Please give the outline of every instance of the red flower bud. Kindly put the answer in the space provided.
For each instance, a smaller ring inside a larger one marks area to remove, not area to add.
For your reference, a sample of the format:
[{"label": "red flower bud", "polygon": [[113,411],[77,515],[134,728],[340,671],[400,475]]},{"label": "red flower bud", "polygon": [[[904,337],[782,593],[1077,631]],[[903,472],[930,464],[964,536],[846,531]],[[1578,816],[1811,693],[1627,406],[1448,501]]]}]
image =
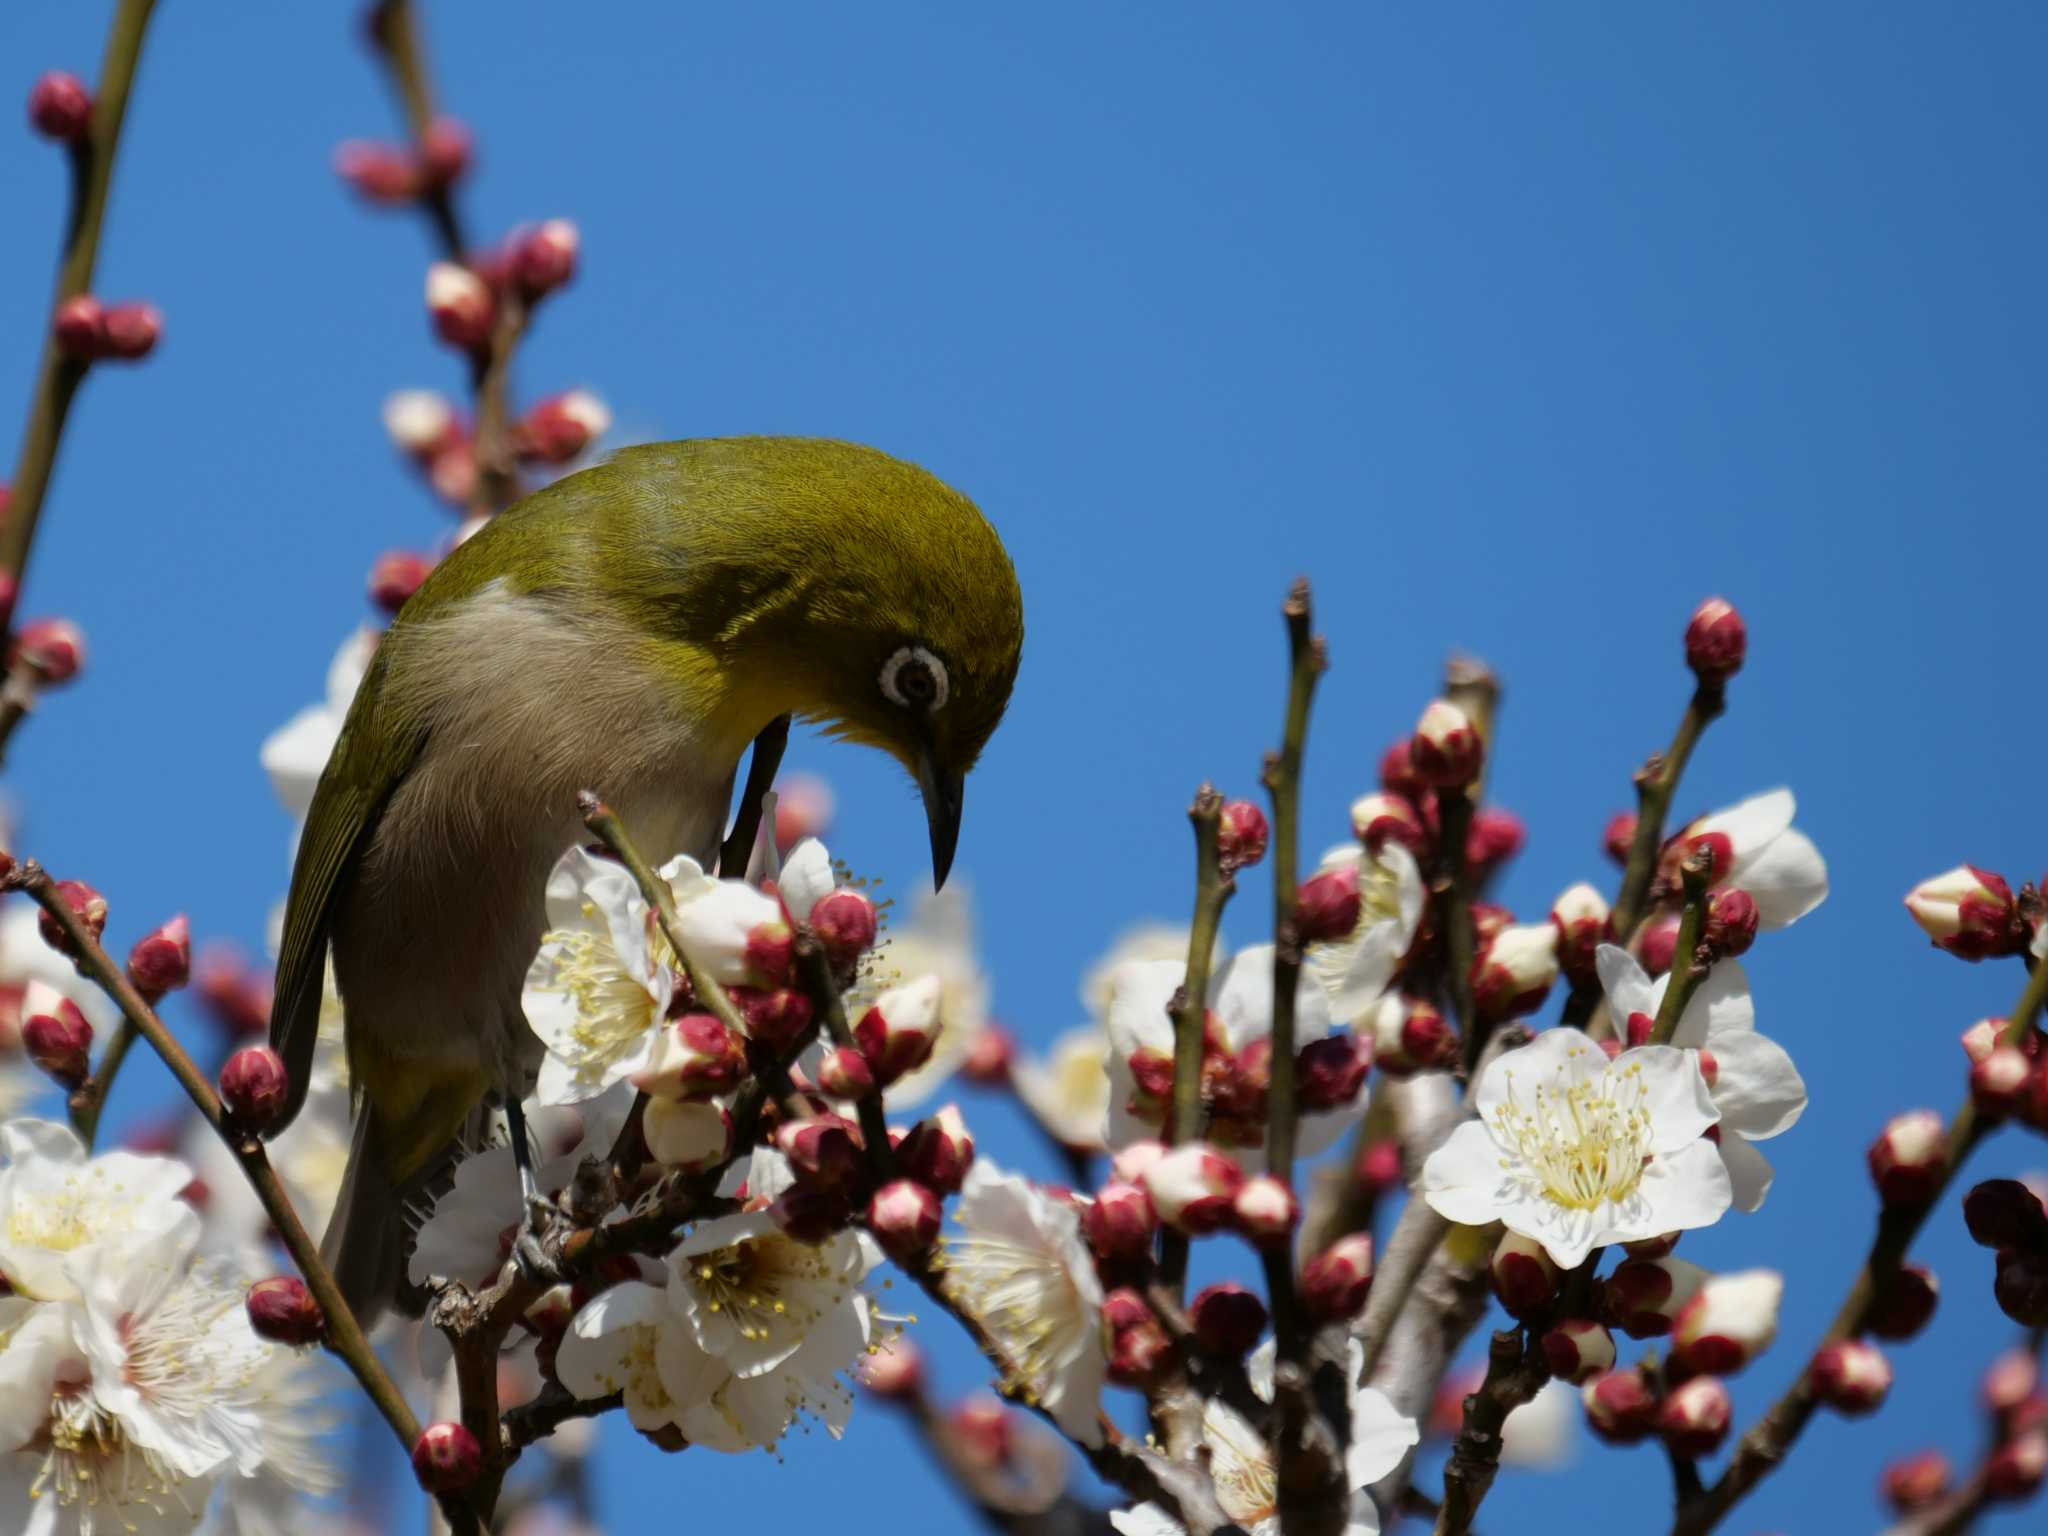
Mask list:
[{"label": "red flower bud", "polygon": [[[56,883],[55,892],[76,916],[90,938],[96,943],[104,933],[108,912],[107,900],[95,889],[83,881],[65,880]],[[48,911],[39,912],[39,932],[45,943],[75,960],[78,955],[65,931]]]},{"label": "red flower bud", "polygon": [[87,654],[84,633],[72,620],[61,618],[44,618],[30,621],[22,625],[15,638],[14,654],[16,662],[31,673],[39,687],[48,688],[64,685],[74,680],[84,668]]},{"label": "red flower bud", "polygon": [[1665,1400],[1658,1417],[1658,1431],[1671,1449],[1682,1455],[1701,1456],[1713,1452],[1725,1438],[1732,1420],[1732,1402],[1725,1384],[1715,1375],[1696,1376],[1675,1388]]},{"label": "red flower bud", "polygon": [[937,1194],[911,1180],[898,1178],[880,1188],[869,1202],[866,1224],[884,1250],[900,1259],[913,1258],[928,1252],[938,1237],[942,1219],[942,1206]]},{"label": "red flower bud", "polygon": [[471,1486],[481,1473],[483,1453],[474,1435],[458,1422],[444,1421],[429,1425],[422,1432],[412,1451],[412,1462],[415,1474],[422,1488],[434,1494],[458,1492]]},{"label": "red flower bud", "polygon": [[1559,972],[1558,933],[1550,923],[1541,924],[1507,926],[1497,933],[1476,958],[1471,969],[1472,996],[1475,1012],[1482,1018],[1496,1023],[1535,1011],[1546,998]]},{"label": "red flower bud", "polygon": [[1297,1101],[1304,1112],[1327,1111],[1347,1106],[1357,1099],[1372,1065],[1373,1047],[1370,1038],[1345,1031],[1307,1044],[1297,1054]]},{"label": "red flower bud", "polygon": [[1910,1339],[1920,1333],[1934,1313],[1939,1297],[1939,1281],[1931,1270],[1919,1264],[1907,1264],[1885,1275],[1878,1281],[1866,1322],[1870,1332],[1880,1339],[1898,1341]]},{"label": "red flower bud", "polygon": [[999,1401],[985,1395],[959,1404],[951,1412],[947,1426],[953,1444],[972,1466],[989,1469],[1005,1466],[1014,1455],[1015,1439],[1011,1410]]},{"label": "red flower bud", "polygon": [[510,273],[530,302],[566,284],[574,275],[580,247],[580,236],[576,226],[566,219],[553,219],[516,237],[510,252]]},{"label": "red flower bud", "polygon": [[429,269],[426,284],[426,302],[437,334],[450,345],[472,352],[484,351],[489,345],[496,314],[496,301],[489,287],[473,270],[450,261],[435,262]]},{"label": "red flower bud", "polygon": [[981,1086],[999,1087],[1008,1083],[1016,1049],[1014,1038],[1000,1025],[988,1024],[976,1035],[960,1065],[959,1071],[967,1080]]},{"label": "red flower bud", "polygon": [[1874,1411],[1883,1401],[1892,1384],[1892,1368],[1883,1354],[1874,1346],[1861,1340],[1851,1339],[1828,1344],[1815,1355],[1807,1373],[1817,1399],[1847,1416],[1859,1416]]},{"label": "red flower bud", "polygon": [[1713,891],[1707,896],[1707,908],[1702,938],[1705,945],[1716,959],[1740,956],[1751,947],[1758,931],[1760,914],[1754,899],[1744,890],[1724,887]]},{"label": "red flower bud", "polygon": [[1550,921],[1557,934],[1556,952],[1560,971],[1574,983],[1589,982],[1596,976],[1596,960],[1598,947],[1614,938],[1609,903],[1591,883],[1580,882],[1561,893],[1550,910]]},{"label": "red flower bud", "polygon": [[2048,1474],[2048,1431],[2035,1429],[2016,1436],[1999,1447],[1986,1462],[1983,1472],[1987,1497],[1996,1502],[2016,1502],[2029,1497],[2039,1490]]},{"label": "red flower bud", "polygon": [[220,1078],[220,1091],[224,1111],[240,1132],[259,1134],[269,1128],[283,1111],[290,1089],[289,1073],[279,1053],[266,1046],[250,1046],[235,1052],[223,1067]]},{"label": "red flower bud", "polygon": [[2048,1247],[2048,1211],[2033,1190],[2019,1180],[1995,1179],[1977,1184],[1964,1198],[1964,1216],[1971,1237],[1980,1244],[1995,1249],[2031,1249]]},{"label": "red flower bud", "polygon": [[1994,1279],[1994,1297],[2001,1312],[2024,1327],[2037,1328],[2048,1326],[2048,1253],[2010,1250],[1998,1254]]},{"label": "red flower bud", "polygon": [[1460,1051],[1457,1033],[1433,1003],[1390,993],[1375,1004],[1367,1016],[1373,1038],[1374,1064],[1388,1077],[1404,1077],[1416,1072],[1448,1067]]},{"label": "red flower bud", "polygon": [[1545,1358],[1553,1375],[1574,1385],[1581,1385],[1613,1368],[1616,1358],[1616,1348],[1612,1335],[1604,1325],[1590,1319],[1568,1318],[1546,1333],[1541,1342]]},{"label": "red flower bud", "polygon": [[1236,1161],[1213,1147],[1200,1143],[1187,1143],[1173,1148],[1144,1171],[1143,1183],[1161,1220],[1190,1236],[1201,1236],[1218,1230],[1233,1221],[1235,1199],[1245,1180]]},{"label": "red flower bud", "polygon": [[820,898],[814,905],[809,916],[810,927],[836,967],[848,964],[873,945],[877,934],[877,915],[874,903],[862,892],[846,887],[839,887]]},{"label": "red flower bud", "polygon": [[1603,849],[1615,863],[1625,866],[1631,853],[1639,822],[1638,813],[1625,811],[1614,814],[1603,831]]},{"label": "red flower bud", "polygon": [[552,465],[569,464],[611,427],[611,413],[601,400],[589,391],[577,390],[544,399],[536,404],[515,430],[515,439],[522,458]]},{"label": "red flower bud", "polygon": [[1142,1185],[1113,1179],[1099,1190],[1094,1201],[1083,1209],[1081,1219],[1083,1232],[1092,1250],[1103,1259],[1137,1260],[1149,1254],[1158,1220]]},{"label": "red flower bud", "polygon": [[1354,1233],[1341,1238],[1302,1266],[1299,1293],[1304,1312],[1318,1323],[1340,1322],[1355,1316],[1365,1303],[1372,1281],[1374,1269],[1374,1247],[1370,1234]]},{"label": "red flower bud", "polygon": [[32,1062],[60,1085],[73,1090],[84,1084],[91,1072],[90,1050],[94,1035],[92,1027],[76,1004],[43,982],[31,981],[21,994],[21,1045]]},{"label": "red flower bud", "polygon": [[1560,1275],[1541,1243],[1511,1231],[1504,1234],[1495,1248],[1489,1265],[1495,1294],[1511,1316],[1525,1320],[1546,1315],[1557,1300]]},{"label": "red flower bud", "polygon": [[1635,1443],[1645,1438],[1656,1424],[1659,1405],[1638,1371],[1609,1371],[1583,1384],[1582,1397],[1589,1425],[1600,1438],[1614,1444]]},{"label": "red flower bud", "polygon": [[53,141],[78,143],[84,140],[90,128],[93,100],[88,88],[77,76],[63,71],[50,71],[41,76],[32,88],[28,101],[28,118],[37,132]]},{"label": "red flower bud", "polygon": [[874,1091],[876,1084],[873,1072],[865,1056],[859,1050],[849,1047],[839,1047],[829,1053],[820,1064],[818,1082],[823,1091],[835,1099],[854,1100],[866,1097]]},{"label": "red flower bud", "polygon": [[1724,599],[1713,597],[1702,603],[1692,616],[1685,633],[1686,663],[1702,684],[1723,683],[1742,667],[1746,654],[1746,626],[1739,612]]},{"label": "red flower bud", "polygon": [[1638,957],[1648,975],[1659,976],[1671,971],[1675,958],[1681,918],[1678,913],[1664,913],[1651,918],[1643,925],[1638,942]]},{"label": "red flower bud", "polygon": [[247,1314],[253,1331],[260,1337],[273,1342],[299,1347],[317,1344],[325,1337],[326,1321],[321,1308],[303,1281],[294,1276],[278,1276],[257,1282],[248,1289],[246,1300]]},{"label": "red flower bud", "polygon": [[1927,1508],[1946,1496],[1951,1487],[1952,1469],[1948,1458],[1938,1451],[1930,1450],[1902,1458],[1887,1465],[1883,1472],[1880,1486],[1884,1497],[1896,1513],[1906,1515]]},{"label": "red flower bud", "polygon": [[875,1396],[891,1401],[914,1401],[922,1392],[925,1374],[922,1353],[906,1336],[878,1342],[859,1362],[857,1374],[860,1385]]},{"label": "red flower bud", "polygon": [[763,989],[728,987],[728,995],[740,1010],[751,1038],[770,1047],[779,1053],[786,1053],[810,1025],[814,1010],[808,994],[786,987]]},{"label": "red flower bud", "polygon": [[1890,1121],[1869,1150],[1867,1159],[1871,1175],[1885,1204],[1898,1207],[1923,1206],[1932,1200],[1945,1173],[1947,1151],[1946,1130],[1935,1111],[1922,1109],[1901,1114]]},{"label": "red flower bud", "polygon": [[1605,1304],[1609,1321],[1636,1339],[1657,1337],[1670,1333],[1680,1312],[1706,1282],[1706,1272],[1682,1259],[1666,1257],[1626,1260],[1609,1276],[1605,1291]]},{"label": "red flower bud", "polygon": [[1196,1339],[1207,1353],[1226,1358],[1240,1359],[1251,1351],[1264,1332],[1268,1318],[1267,1309],[1258,1296],[1238,1284],[1226,1282],[1209,1286],[1197,1294],[1190,1305],[1189,1316]]},{"label": "red flower bud", "polygon": [[1468,870],[1481,874],[1498,867],[1520,852],[1526,841],[1526,826],[1520,817],[1502,808],[1484,807],[1474,812],[1467,835],[1466,860]]},{"label": "red flower bud", "polygon": [[395,146],[369,141],[353,140],[342,143],[335,152],[333,162],[336,173],[360,195],[372,202],[389,206],[410,202],[420,194],[423,170],[411,154]]},{"label": "red flower bud", "polygon": [[1375,854],[1391,840],[1415,851],[1425,848],[1430,840],[1429,830],[1409,799],[1393,793],[1376,792],[1365,795],[1353,803],[1351,815],[1354,834]]},{"label": "red flower bud", "polygon": [[1988,1119],[2002,1119],[2026,1106],[2036,1066],[2017,1046],[1997,1045],[1972,1065],[1969,1080],[1972,1099],[1980,1115]]},{"label": "red flower bud", "polygon": [[943,989],[938,977],[928,975],[910,983],[889,989],[864,1013],[854,1028],[856,1041],[885,1087],[928,1061],[942,1025],[940,1013]]},{"label": "red flower bud", "polygon": [[1154,1378],[1171,1354],[1171,1340],[1137,1291],[1124,1287],[1105,1296],[1103,1319],[1110,1332],[1108,1379],[1124,1386],[1143,1387]]},{"label": "red flower bud", "polygon": [[115,360],[135,361],[147,356],[159,342],[163,327],[163,314],[153,305],[142,302],[128,302],[107,307],[104,313],[101,330],[102,355]]},{"label": "red flower bud", "polygon": [[1246,1181],[1238,1191],[1232,1203],[1232,1216],[1239,1231],[1254,1247],[1269,1251],[1284,1250],[1291,1241],[1300,1214],[1298,1200],[1286,1184],[1271,1175],[1261,1175]]},{"label": "red flower bud", "polygon": [[127,971],[129,979],[139,992],[152,1001],[185,985],[189,977],[191,964],[190,924],[187,916],[179,914],[137,942],[128,956]]},{"label": "red flower bud", "polygon": [[919,1122],[906,1134],[897,1150],[898,1167],[908,1176],[940,1194],[956,1194],[975,1158],[975,1143],[956,1105],[949,1104],[927,1119]]},{"label": "red flower bud", "polygon": [[1391,744],[1384,752],[1379,767],[1379,783],[1385,791],[1417,803],[1429,792],[1429,785],[1416,769],[1412,753],[1412,738],[1402,738]]},{"label": "red flower bud", "polygon": [[1905,905],[1936,947],[1969,961],[2021,953],[2032,936],[2021,916],[2009,885],[2001,875],[1966,863],[1919,883],[1905,897]]},{"label": "red flower bud", "polygon": [[1439,699],[1432,702],[1423,713],[1408,749],[1413,772],[1430,786],[1439,789],[1463,789],[1477,778],[1485,752],[1476,727],[1463,709],[1447,700]]},{"label": "red flower bud", "polygon": [[53,333],[60,348],[73,359],[88,360],[102,356],[105,343],[105,312],[99,300],[90,294],[80,294],[65,301],[57,308],[53,321]]},{"label": "red flower bud", "polygon": [[382,554],[374,564],[368,581],[368,591],[372,603],[389,614],[396,615],[427,578],[437,563],[433,556],[395,549]]},{"label": "red flower bud", "polygon": [[1221,868],[1227,873],[1257,865],[1266,854],[1269,838],[1269,828],[1266,816],[1255,803],[1241,799],[1227,802],[1221,810],[1218,829],[1218,854]]},{"label": "red flower bud", "polygon": [[1358,870],[1354,865],[1324,871],[1303,882],[1297,890],[1296,923],[1298,936],[1304,943],[1331,940],[1348,936],[1357,926],[1362,912]]},{"label": "red flower bud", "polygon": [[460,178],[469,168],[473,150],[473,138],[467,126],[455,118],[441,117],[430,122],[420,140],[418,156],[419,178],[426,186],[436,188],[446,187]]},{"label": "red flower bud", "polygon": [[798,1183],[812,1191],[850,1197],[865,1181],[865,1156],[858,1126],[841,1116],[825,1114],[808,1119],[784,1122],[775,1133],[775,1146],[784,1154]]}]

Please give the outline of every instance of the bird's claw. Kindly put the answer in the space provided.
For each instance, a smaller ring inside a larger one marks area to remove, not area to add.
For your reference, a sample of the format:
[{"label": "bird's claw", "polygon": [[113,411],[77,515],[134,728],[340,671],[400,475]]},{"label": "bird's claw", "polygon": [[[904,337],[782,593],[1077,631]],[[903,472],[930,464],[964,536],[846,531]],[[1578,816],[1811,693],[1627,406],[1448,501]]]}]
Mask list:
[{"label": "bird's claw", "polygon": [[528,1198],[525,1218],[512,1246],[512,1259],[522,1278],[534,1286],[545,1289],[560,1283],[565,1279],[557,1253],[552,1229],[557,1212],[550,1202],[537,1196]]}]

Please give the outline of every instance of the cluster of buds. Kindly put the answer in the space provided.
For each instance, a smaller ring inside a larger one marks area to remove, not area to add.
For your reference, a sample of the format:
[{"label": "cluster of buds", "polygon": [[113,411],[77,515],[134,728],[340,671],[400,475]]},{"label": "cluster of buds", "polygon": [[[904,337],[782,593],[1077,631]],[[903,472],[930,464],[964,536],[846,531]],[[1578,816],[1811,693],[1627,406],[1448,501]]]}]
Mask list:
[{"label": "cluster of buds", "polygon": [[1374,1065],[1387,1077],[1401,1078],[1417,1072],[1446,1069],[1457,1062],[1461,1049],[1460,1036],[1435,1003],[1390,992],[1371,1007],[1363,1022],[1371,1035]]},{"label": "cluster of buds", "polygon": [[163,328],[163,314],[153,305],[139,300],[107,305],[91,294],[80,294],[58,305],[52,324],[55,340],[66,355],[80,362],[140,360],[148,355],[160,340]]},{"label": "cluster of buds", "polygon": [[431,390],[399,390],[386,399],[382,414],[384,426],[395,447],[420,469],[438,496],[456,508],[466,506],[476,486],[478,472],[474,442],[468,423],[447,397]]},{"label": "cluster of buds", "polygon": [[[1205,1016],[1199,1084],[1211,1141],[1225,1147],[1257,1147],[1266,1135],[1271,1074],[1271,1041],[1264,1037],[1248,1041],[1240,1051],[1229,1050],[1219,1018],[1212,1011]],[[1297,1106],[1303,1114],[1338,1110],[1357,1101],[1378,1054],[1371,1035],[1345,1031],[1300,1046],[1295,1057]],[[1172,1054],[1141,1046],[1127,1058],[1133,1086],[1127,1107],[1133,1117],[1149,1126],[1165,1127],[1173,1105],[1175,1064]]]},{"label": "cluster of buds", "polygon": [[584,454],[594,442],[610,430],[613,417],[603,401],[589,391],[579,389],[545,398],[536,404],[514,426],[512,436],[514,453],[525,462],[556,466],[568,464]]},{"label": "cluster of buds", "polygon": [[348,140],[335,151],[334,167],[338,175],[367,201],[384,206],[404,206],[449,188],[471,167],[474,145],[469,130],[456,119],[441,117],[430,123],[416,145],[404,146],[369,140]]},{"label": "cluster of buds", "polygon": [[1994,1179],[1978,1184],[1964,1200],[1964,1215],[1972,1239],[1996,1253],[1993,1292],[1998,1307],[2014,1321],[2028,1328],[2048,1327],[2048,1212],[2040,1195],[2025,1183],[2008,1179]]}]

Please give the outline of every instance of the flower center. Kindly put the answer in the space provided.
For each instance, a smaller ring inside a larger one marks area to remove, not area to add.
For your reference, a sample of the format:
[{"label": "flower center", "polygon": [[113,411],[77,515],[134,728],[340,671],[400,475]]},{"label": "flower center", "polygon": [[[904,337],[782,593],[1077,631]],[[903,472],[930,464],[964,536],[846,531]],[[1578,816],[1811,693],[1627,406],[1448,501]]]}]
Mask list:
[{"label": "flower center", "polygon": [[569,1033],[577,1045],[594,1054],[614,1053],[632,1044],[657,1023],[654,998],[643,984],[620,964],[612,945],[601,935],[585,930],[553,930],[543,936],[543,944],[556,948],[556,964],[545,989],[564,993],[575,1002],[576,1022]]},{"label": "flower center", "polygon": [[710,1312],[723,1314],[731,1320],[743,1338],[756,1341],[766,1338],[772,1323],[787,1312],[786,1304],[776,1293],[774,1277],[760,1261],[756,1243],[741,1243],[700,1256],[694,1262],[694,1283]]},{"label": "flower center", "polygon": [[1494,1110],[1492,1131],[1508,1155],[1501,1165],[1533,1179],[1554,1203],[1582,1211],[1627,1198],[1637,1188],[1650,1155],[1651,1129],[1640,1065],[1633,1063],[1586,1081],[1568,1082],[1561,1068],[1555,1083],[1537,1083],[1528,1094],[1519,1093],[1514,1073],[1508,1070],[1508,1102]]},{"label": "flower center", "polygon": [[[47,1429],[49,1451],[30,1488],[30,1498],[52,1498],[61,1509],[112,1512],[115,1528],[132,1531],[138,1522],[120,1511],[139,1507],[162,1517],[175,1509],[195,1518],[208,1490],[204,1485],[194,1491],[162,1455],[131,1443],[118,1422],[99,1409],[89,1394],[59,1393]],[[92,1530],[97,1524],[88,1512],[81,1529]]]},{"label": "flower center", "polygon": [[949,1294],[996,1339],[1012,1367],[1013,1383],[1030,1401],[1050,1387],[1085,1345],[1086,1319],[1078,1295],[1062,1264],[1044,1252],[995,1238],[976,1237],[947,1240],[945,1287]]}]

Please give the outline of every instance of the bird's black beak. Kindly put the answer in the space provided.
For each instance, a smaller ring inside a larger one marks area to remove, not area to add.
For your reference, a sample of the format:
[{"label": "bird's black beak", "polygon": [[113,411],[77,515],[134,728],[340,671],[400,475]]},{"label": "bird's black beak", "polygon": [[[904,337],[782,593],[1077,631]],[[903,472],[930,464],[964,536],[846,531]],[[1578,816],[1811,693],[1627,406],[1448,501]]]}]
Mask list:
[{"label": "bird's black beak", "polygon": [[928,818],[935,890],[943,888],[955,856],[963,809],[964,777],[960,773],[940,770],[930,750],[926,748],[919,755],[916,777]]}]

